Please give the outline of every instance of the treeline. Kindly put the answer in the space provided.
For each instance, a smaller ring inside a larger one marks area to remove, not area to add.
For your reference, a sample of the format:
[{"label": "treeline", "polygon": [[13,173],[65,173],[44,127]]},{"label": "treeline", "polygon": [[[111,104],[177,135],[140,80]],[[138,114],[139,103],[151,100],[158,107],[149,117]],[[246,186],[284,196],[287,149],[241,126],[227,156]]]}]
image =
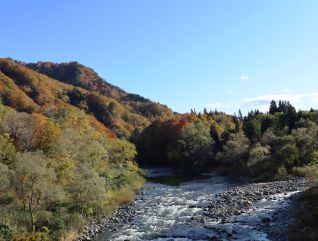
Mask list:
[{"label": "treeline", "polygon": [[318,112],[314,110],[297,112],[289,102],[283,101],[276,102],[272,100],[268,113],[263,113],[258,110],[251,111],[244,118],[241,114],[231,116],[216,112],[192,113],[187,115],[179,116],[171,120],[163,122],[158,121],[146,128],[137,141],[138,157],[141,163],[171,165],[177,169],[189,174],[204,170],[208,167],[226,167],[234,172],[240,172],[261,179],[279,178],[291,174],[315,176],[317,172],[318,156]]},{"label": "treeline", "polygon": [[179,115],[174,118],[167,121],[156,121],[146,128],[137,139],[136,144],[138,152],[138,161],[143,164],[148,165],[166,165],[174,167],[178,171],[185,173],[196,173],[216,164],[216,157],[217,153],[224,143],[224,139],[228,136],[230,132],[235,132],[239,127],[234,117],[218,112],[213,112],[201,114],[197,114],[193,111],[189,114]]},{"label": "treeline", "polygon": [[104,214],[110,214],[117,206],[132,201],[135,191],[143,185],[142,171],[135,164],[136,149],[134,145],[126,141],[108,136],[108,132],[103,130],[103,126],[92,120],[90,116],[76,109],[69,108],[47,109],[45,114],[20,112],[0,104],[0,240],[73,240],[83,227],[91,218]]}]

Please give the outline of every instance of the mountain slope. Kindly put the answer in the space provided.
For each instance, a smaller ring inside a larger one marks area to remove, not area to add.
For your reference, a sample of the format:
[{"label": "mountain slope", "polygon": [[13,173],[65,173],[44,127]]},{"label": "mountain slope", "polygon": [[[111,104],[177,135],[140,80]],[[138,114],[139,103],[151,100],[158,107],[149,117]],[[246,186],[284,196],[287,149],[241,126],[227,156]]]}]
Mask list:
[{"label": "mountain slope", "polygon": [[95,91],[101,95],[113,98],[119,102],[132,112],[143,116],[152,121],[156,119],[168,119],[173,117],[173,113],[167,106],[156,103],[136,94],[131,94],[107,82],[103,79],[93,70],[77,62],[61,63],[60,64],[49,62],[39,62],[35,63],[31,63],[25,64],[25,66],[50,77],[71,85],[83,88],[90,91]]},{"label": "mountain slope", "polygon": [[141,130],[149,124],[149,120],[144,117],[131,112],[113,98],[100,95],[96,92],[83,89],[48,77],[9,59],[0,59],[0,228],[0,240],[75,240],[86,224],[94,217],[111,214],[117,207],[133,200],[135,192],[141,188],[144,182],[141,171],[136,164],[136,150],[133,144],[123,138],[128,139],[135,130]]},{"label": "mountain slope", "polygon": [[143,116],[133,112],[130,107],[125,106],[114,98],[99,94],[98,92],[89,90],[59,81],[37,72],[10,59],[0,59],[0,94],[3,100],[4,104],[20,111],[24,111],[30,113],[35,112],[39,112],[43,113],[47,112],[51,109],[59,109],[64,108],[75,109],[86,113],[95,117],[100,122],[110,129],[118,136],[125,139],[129,139],[133,133],[141,131],[150,124],[150,120]]}]

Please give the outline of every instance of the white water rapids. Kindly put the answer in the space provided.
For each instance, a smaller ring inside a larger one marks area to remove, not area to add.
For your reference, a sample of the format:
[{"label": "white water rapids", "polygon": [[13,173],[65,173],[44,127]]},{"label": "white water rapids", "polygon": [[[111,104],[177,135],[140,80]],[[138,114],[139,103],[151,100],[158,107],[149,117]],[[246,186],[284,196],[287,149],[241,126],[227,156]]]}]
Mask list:
[{"label": "white water rapids", "polygon": [[[216,240],[269,241],[267,234],[260,228],[260,224],[264,218],[269,216],[276,210],[286,208],[290,201],[285,197],[294,193],[289,193],[273,195],[275,200],[264,199],[257,202],[252,207],[242,214],[234,216],[229,218],[230,222],[224,223],[212,219],[204,215],[211,199],[217,194],[231,187],[231,185],[225,178],[213,174],[209,174],[204,178],[185,182],[174,186],[157,182],[147,181],[142,195],[137,195],[135,202],[132,208],[135,213],[132,220],[126,223],[120,223],[116,228],[108,229],[96,237],[94,241],[135,241],[139,240],[158,241],[170,241],[174,240],[178,241],[203,240]],[[150,177],[171,176],[170,170],[162,169],[152,169],[148,171]]]}]

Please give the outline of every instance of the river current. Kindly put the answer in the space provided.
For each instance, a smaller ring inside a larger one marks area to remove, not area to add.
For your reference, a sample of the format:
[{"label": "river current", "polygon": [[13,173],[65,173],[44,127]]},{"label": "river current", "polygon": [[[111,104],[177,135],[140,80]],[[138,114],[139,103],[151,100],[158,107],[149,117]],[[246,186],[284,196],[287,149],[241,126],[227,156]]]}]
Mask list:
[{"label": "river current", "polygon": [[172,173],[167,169],[149,169],[149,179],[141,193],[137,195],[134,204],[131,208],[134,214],[132,219],[129,222],[118,224],[117,228],[107,229],[93,240],[98,241],[135,241],[139,240],[156,241],[165,241],[216,240],[269,241],[266,233],[259,227],[262,220],[278,209],[283,209],[288,206],[289,202],[286,198],[286,194],[277,194],[273,200],[264,199],[257,202],[248,210],[242,214],[230,218],[231,222],[224,223],[219,220],[212,219],[205,215],[210,201],[219,193],[231,188],[232,184],[224,177],[219,176],[215,174],[207,174],[193,180],[179,180],[172,177]]}]

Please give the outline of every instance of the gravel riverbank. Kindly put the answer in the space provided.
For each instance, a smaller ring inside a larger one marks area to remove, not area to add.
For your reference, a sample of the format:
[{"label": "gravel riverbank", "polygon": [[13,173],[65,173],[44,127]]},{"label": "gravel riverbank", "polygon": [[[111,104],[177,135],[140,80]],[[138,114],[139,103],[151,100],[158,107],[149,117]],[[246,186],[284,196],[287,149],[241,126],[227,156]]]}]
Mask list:
[{"label": "gravel riverbank", "polygon": [[111,231],[116,230],[117,227],[122,224],[132,221],[135,213],[132,209],[133,205],[134,207],[135,202],[132,202],[132,203],[124,205],[118,208],[114,213],[112,217],[103,216],[97,219],[93,220],[91,224],[87,225],[82,234],[77,240],[78,241],[89,241],[91,240],[100,233],[105,230],[109,230]]}]

